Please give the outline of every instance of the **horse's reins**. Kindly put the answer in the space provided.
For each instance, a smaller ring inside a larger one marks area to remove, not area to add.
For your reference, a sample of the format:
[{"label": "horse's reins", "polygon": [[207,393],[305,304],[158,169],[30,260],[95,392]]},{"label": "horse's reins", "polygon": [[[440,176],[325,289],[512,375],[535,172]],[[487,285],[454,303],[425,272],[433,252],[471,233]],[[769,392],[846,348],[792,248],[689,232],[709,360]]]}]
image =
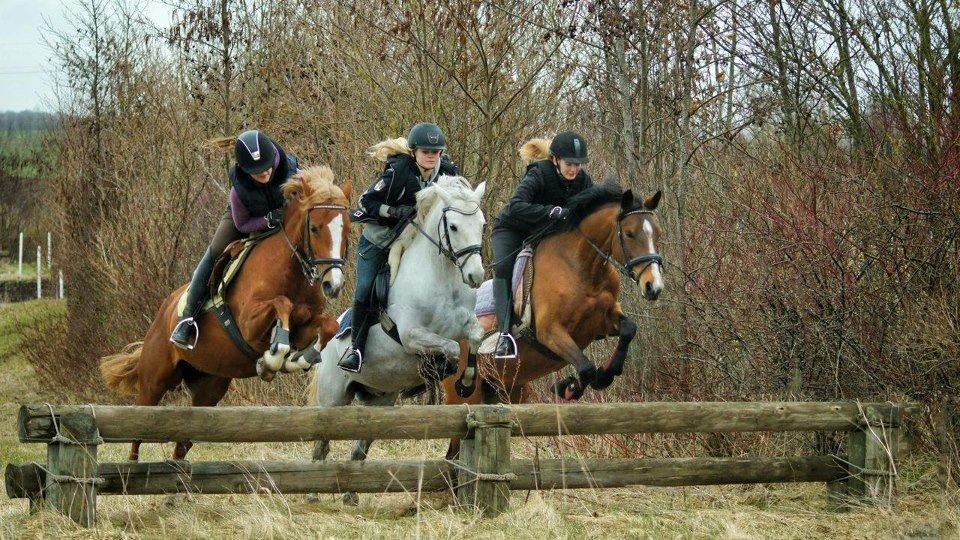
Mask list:
[{"label": "horse's reins", "polygon": [[[282,225],[280,227],[284,238],[293,255],[298,261],[302,271],[310,286],[314,285],[317,280],[322,280],[326,273],[336,268],[342,270],[346,259],[338,257],[314,257],[311,243],[309,239],[310,211],[317,209],[323,209],[347,211],[345,206],[333,204],[321,204],[312,206],[306,209],[303,222],[301,243],[306,243],[305,256],[301,255],[301,250],[293,244]],[[327,265],[322,271],[318,272],[317,266]]]},{"label": "horse's reins", "polygon": [[[663,270],[664,262],[662,256],[656,252],[637,256],[630,259],[623,263],[621,263],[614,258],[611,253],[607,253],[599,246],[588,237],[578,228],[578,231],[588,243],[604,260],[613,265],[618,272],[630,278],[631,281],[636,281],[638,275],[643,273],[649,266],[655,263],[659,264]],[[653,210],[637,209],[619,215],[617,221],[617,233],[621,248],[622,254],[627,255],[625,241],[623,237],[622,221],[631,215],[638,214],[653,214]],[[638,274],[634,272],[633,267],[645,263],[645,264]]]},{"label": "horse's reins", "polygon": [[[409,223],[415,227],[417,231],[438,248],[438,252],[443,255],[452,262],[458,269],[463,279],[463,268],[467,260],[470,256],[475,254],[479,255],[482,249],[481,244],[474,244],[459,250],[454,250],[450,236],[449,225],[447,218],[447,212],[451,211],[463,215],[468,216],[473,215],[480,211],[479,204],[476,209],[471,212],[466,212],[456,208],[448,206],[443,208],[441,220],[437,223],[437,235],[440,241],[436,240],[419,225],[416,221],[412,220]],[[444,239],[446,240],[447,246],[442,245]]]}]

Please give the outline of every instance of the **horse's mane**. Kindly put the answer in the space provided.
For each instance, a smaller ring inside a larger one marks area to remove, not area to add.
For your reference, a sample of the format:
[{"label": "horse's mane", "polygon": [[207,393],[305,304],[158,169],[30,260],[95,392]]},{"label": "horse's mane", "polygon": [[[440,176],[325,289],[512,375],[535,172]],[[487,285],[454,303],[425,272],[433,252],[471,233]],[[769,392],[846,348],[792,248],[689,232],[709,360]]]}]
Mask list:
[{"label": "horse's mane", "polygon": [[402,137],[392,139],[388,139],[380,142],[372,146],[368,149],[368,155],[379,161],[386,162],[389,156],[402,153],[407,154],[411,152],[407,139]]},{"label": "horse's mane", "polygon": [[572,230],[578,227],[582,221],[605,205],[613,203],[620,203],[624,192],[622,187],[611,178],[607,178],[603,184],[590,187],[573,196],[567,203],[570,213],[567,218],[554,232],[560,232]]},{"label": "horse's mane", "polygon": [[334,184],[334,175],[332,169],[328,166],[313,166],[300,170],[284,183],[281,188],[284,196],[287,200],[295,199],[304,207],[327,203],[349,206],[349,202],[341,187]]},{"label": "horse's mane", "polygon": [[[472,188],[468,180],[462,176],[441,175],[434,184],[421,190],[416,194],[417,204],[417,213],[414,219],[419,225],[423,226],[426,217],[430,209],[440,197],[439,190],[441,188],[456,201],[475,202],[478,206],[482,203]],[[391,284],[395,280],[403,252],[413,241],[417,235],[417,229],[409,224],[398,237],[391,247],[389,257],[389,263],[391,267]]]}]

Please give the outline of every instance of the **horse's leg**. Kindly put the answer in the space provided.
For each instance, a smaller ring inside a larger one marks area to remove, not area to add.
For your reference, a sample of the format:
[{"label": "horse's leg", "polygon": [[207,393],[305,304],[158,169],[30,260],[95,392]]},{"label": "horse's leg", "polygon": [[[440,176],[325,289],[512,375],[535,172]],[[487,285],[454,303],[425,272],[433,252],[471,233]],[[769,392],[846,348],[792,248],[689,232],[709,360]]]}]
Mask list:
[{"label": "horse's leg", "polygon": [[401,341],[407,354],[418,355],[422,354],[428,356],[440,354],[449,359],[455,359],[459,358],[460,350],[460,346],[458,342],[441,336],[422,327],[413,327],[400,332]]},{"label": "horse's leg", "polygon": [[[191,393],[193,406],[206,407],[217,405],[229,388],[231,379],[203,373],[193,368],[186,368],[184,372],[184,382]],[[191,441],[177,441],[173,456],[173,460],[183,460],[193,444]]]},{"label": "horse's leg", "polygon": [[[183,371],[173,359],[173,345],[166,340],[166,335],[159,335],[164,332],[148,332],[138,366],[139,377],[136,404],[143,406],[154,406],[159,404],[166,392],[178,386],[182,379]],[[141,441],[133,441],[128,460],[138,461]]]},{"label": "horse's leg", "polygon": [[[396,404],[399,393],[395,392],[375,396],[362,393],[357,394],[363,406],[390,406]],[[367,456],[374,439],[363,439],[355,442],[351,455],[351,461],[364,461]],[[356,492],[347,492],[343,494],[343,503],[347,505],[357,505],[359,502],[359,498]]]},{"label": "horse's leg", "polygon": [[290,328],[290,315],[293,309],[293,303],[285,296],[278,296],[269,300],[253,303],[247,311],[246,316],[238,316],[237,323],[242,333],[252,339],[257,339],[276,326],[269,323],[273,318],[279,325],[276,334],[271,341],[269,348],[257,362],[257,371],[261,379],[269,381],[283,366],[284,361],[290,350],[289,332]]},{"label": "horse's leg", "polygon": [[[339,369],[335,362],[330,362],[328,357],[328,361],[319,363],[310,383],[311,387],[307,405],[328,407],[335,406],[344,406],[352,403],[356,394],[355,389],[355,384],[351,384],[349,374]],[[326,439],[319,439],[315,443],[312,455],[312,461],[323,461],[327,458],[330,447],[330,441]],[[312,501],[318,500],[318,494],[310,493],[307,498]]]},{"label": "horse's leg", "polygon": [[554,391],[562,400],[573,400],[581,397],[587,385],[591,384],[597,377],[597,369],[594,363],[586,356],[566,329],[558,324],[551,324],[548,328],[544,328],[537,337],[541,343],[559,355],[577,370],[577,375],[565,378],[554,385]]},{"label": "horse's leg", "polygon": [[616,330],[619,336],[618,342],[616,348],[608,362],[598,370],[597,378],[590,386],[597,390],[602,390],[608,387],[613,381],[616,376],[622,374],[624,361],[626,357],[630,345],[636,334],[637,326],[632,320],[621,314],[617,326]]},{"label": "horse's leg", "polygon": [[326,344],[336,333],[338,329],[338,324],[335,318],[318,314],[306,324],[300,326],[292,333],[291,342],[296,352],[290,355],[286,360],[283,367],[283,372],[305,371],[320,361],[321,351]]}]

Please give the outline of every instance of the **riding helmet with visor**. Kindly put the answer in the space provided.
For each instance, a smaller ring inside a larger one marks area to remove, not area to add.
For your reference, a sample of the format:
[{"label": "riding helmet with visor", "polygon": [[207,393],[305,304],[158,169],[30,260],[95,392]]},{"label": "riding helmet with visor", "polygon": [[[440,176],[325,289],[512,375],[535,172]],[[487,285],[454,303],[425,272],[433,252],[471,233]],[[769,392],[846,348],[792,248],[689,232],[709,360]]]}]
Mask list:
[{"label": "riding helmet with visor", "polygon": [[258,174],[274,166],[277,150],[269,137],[260,130],[249,130],[240,134],[237,138],[235,146],[235,160],[240,169],[249,174]]}]

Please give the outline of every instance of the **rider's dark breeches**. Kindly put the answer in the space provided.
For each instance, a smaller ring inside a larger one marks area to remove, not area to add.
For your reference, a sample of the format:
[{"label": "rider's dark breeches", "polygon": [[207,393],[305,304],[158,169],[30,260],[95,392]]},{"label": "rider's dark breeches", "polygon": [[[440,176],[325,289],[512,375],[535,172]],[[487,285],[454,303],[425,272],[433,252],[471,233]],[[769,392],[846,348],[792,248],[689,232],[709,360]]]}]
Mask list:
[{"label": "rider's dark breeches", "polygon": [[494,277],[508,280],[512,278],[513,267],[525,236],[515,230],[503,227],[495,227],[492,232],[491,239],[493,249],[494,271]]},{"label": "rider's dark breeches", "polygon": [[236,228],[229,209],[221,219],[210,243],[193,273],[187,295],[186,303],[187,311],[184,315],[188,316],[193,315],[201,308],[209,293],[208,283],[213,270],[214,264],[229,243],[243,236]]}]

